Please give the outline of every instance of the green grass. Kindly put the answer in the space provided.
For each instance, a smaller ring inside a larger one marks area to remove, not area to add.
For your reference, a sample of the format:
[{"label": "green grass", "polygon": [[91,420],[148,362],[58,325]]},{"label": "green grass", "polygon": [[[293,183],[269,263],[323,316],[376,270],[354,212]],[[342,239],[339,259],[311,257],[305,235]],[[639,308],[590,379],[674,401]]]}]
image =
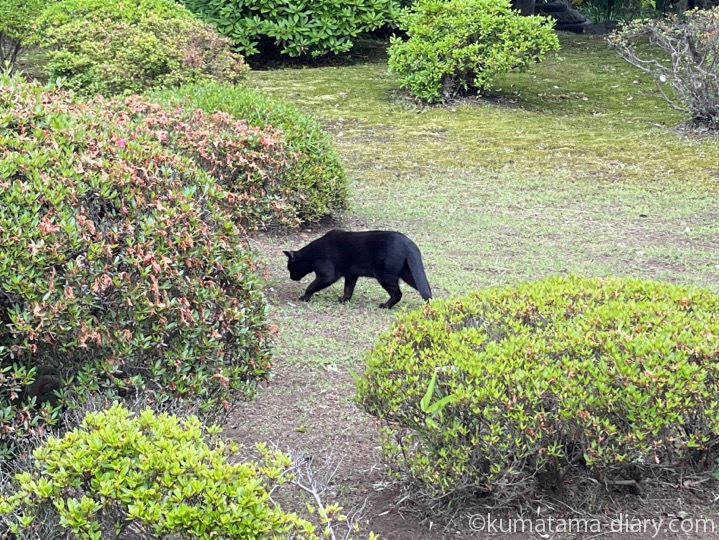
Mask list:
[{"label": "green grass", "polygon": [[44,82],[46,77],[42,67],[46,61],[46,57],[44,53],[38,49],[33,47],[30,47],[23,50],[17,60],[16,69],[20,70],[29,78],[37,79]]},{"label": "green grass", "polygon": [[[505,75],[489,98],[471,99],[441,107],[422,108],[398,90],[386,71],[386,57],[380,44],[368,43],[361,62],[348,66],[252,72],[251,84],[289,102],[318,119],[331,133],[351,175],[351,209],[341,226],[350,229],[393,229],[405,232],[420,245],[435,298],[448,298],[487,286],[509,284],[556,274],[625,275],[704,286],[719,293],[719,137],[692,136],[676,128],[684,119],[662,100],[653,84],[607,48],[601,37],[563,37],[560,54],[525,73]],[[278,439],[297,426],[307,426],[306,435],[295,434],[294,443],[321,453],[344,436],[363,456],[339,474],[356,490],[367,486],[367,477],[356,470],[371,470],[376,462],[374,421],[346,402],[355,394],[350,373],[362,373],[365,353],[401,310],[419,308],[423,300],[406,285],[401,303],[391,312],[376,307],[387,295],[374,280],[361,279],[350,304],[338,304],[342,282],[315,295],[309,304],[295,301],[311,278],[299,283],[290,281],[281,249],[296,249],[324,232],[322,227],[285,236],[256,238],[258,249],[268,269],[269,316],[279,327],[275,364],[282,383],[260,395],[253,405],[267,411],[258,419],[263,437]],[[367,528],[394,530],[397,519],[373,519]],[[342,398],[329,409],[322,393],[329,388]],[[417,527],[410,536],[434,539],[437,535]],[[283,413],[289,404],[302,410]]]},{"label": "green grass", "polygon": [[716,141],[677,135],[673,128],[682,121],[682,116],[665,103],[652,82],[608,49],[600,35],[563,38],[561,52],[525,73],[504,75],[498,82],[493,96],[486,100],[470,100],[445,107],[421,108],[398,91],[392,78],[387,75],[386,57],[377,44],[367,50],[367,60],[352,66],[253,72],[253,85],[288,100],[323,121],[337,136],[337,141],[356,176],[369,169],[376,182],[459,167],[485,167],[523,173],[565,172],[575,178],[593,181],[639,180],[646,183],[671,178],[684,184],[714,182],[719,170],[719,146]]}]

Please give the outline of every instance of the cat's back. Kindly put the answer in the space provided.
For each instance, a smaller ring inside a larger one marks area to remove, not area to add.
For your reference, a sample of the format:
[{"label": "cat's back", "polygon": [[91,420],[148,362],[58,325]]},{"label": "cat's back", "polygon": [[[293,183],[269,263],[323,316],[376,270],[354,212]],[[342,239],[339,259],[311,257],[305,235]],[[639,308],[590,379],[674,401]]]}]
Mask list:
[{"label": "cat's back", "polygon": [[393,251],[401,246],[405,246],[413,242],[405,235],[397,231],[379,230],[372,230],[370,231],[361,231],[352,234],[356,235],[350,242],[361,248],[371,252],[386,251]]},{"label": "cat's back", "polygon": [[403,234],[396,231],[380,230],[354,231],[332,230],[325,235],[339,242],[350,243],[362,243],[373,242],[386,243],[405,240],[410,240]]},{"label": "cat's back", "polygon": [[379,255],[394,251],[403,246],[411,244],[411,240],[402,233],[395,231],[378,230],[362,231],[347,231],[339,229],[334,229],[307,245],[308,250],[313,256],[335,257],[345,259],[360,259]]}]

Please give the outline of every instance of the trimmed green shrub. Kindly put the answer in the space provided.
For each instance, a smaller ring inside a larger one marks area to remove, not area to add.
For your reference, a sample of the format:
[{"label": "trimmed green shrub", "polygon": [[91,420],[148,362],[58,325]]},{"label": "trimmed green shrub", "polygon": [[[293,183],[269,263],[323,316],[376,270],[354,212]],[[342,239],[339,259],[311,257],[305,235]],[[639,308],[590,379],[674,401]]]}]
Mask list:
[{"label": "trimmed green shrub", "polygon": [[287,1],[265,0],[180,0],[187,8],[215,26],[219,32],[232,40],[239,51],[246,55],[259,53],[258,44],[262,38],[272,39],[281,53],[293,57],[304,55],[314,57],[347,52],[353,47],[353,39],[363,32],[373,30],[396,20],[399,12],[398,0],[356,0],[349,2],[342,0],[317,0],[310,2],[299,0]]},{"label": "trimmed green shrub", "polygon": [[290,163],[281,181],[284,188],[284,203],[294,210],[294,215],[301,221],[312,222],[341,213],[348,208],[348,182],[342,161],[332,143],[331,136],[312,118],[301,113],[293,106],[252,89],[235,87],[212,82],[184,86],[177,90],[165,90],[152,92],[148,97],[166,105],[201,109],[209,114],[215,111],[225,112],[254,126],[261,128],[275,127],[283,132],[278,136],[297,158]]},{"label": "trimmed green shrub", "polygon": [[[66,390],[81,399],[99,393],[122,391],[132,395],[141,391],[155,404],[173,398],[199,403],[202,411],[214,410],[249,391],[268,374],[271,330],[266,326],[264,301],[254,259],[241,229],[234,223],[240,219],[226,210],[234,197],[189,159],[178,156],[112,108],[101,100],[88,104],[75,103],[64,93],[0,75],[0,245],[0,367],[0,401],[16,404],[19,387],[31,381],[26,369],[43,365],[56,365],[66,382]],[[14,404],[0,414],[0,446],[9,446],[16,437],[35,432],[42,419],[30,419]],[[204,136],[195,142],[197,151],[211,151],[212,139]]]},{"label": "trimmed green shrub", "polygon": [[522,16],[511,8],[510,0],[421,0],[402,15],[399,26],[409,35],[407,41],[393,35],[389,49],[389,69],[398,77],[400,86],[407,89],[416,97],[429,102],[439,102],[470,91],[482,92],[490,88],[494,79],[498,74],[526,69],[533,63],[541,60],[547,52],[559,49],[559,44],[550,19],[542,16]]},{"label": "trimmed green shrub", "polygon": [[[609,44],[626,61],[652,77],[665,100],[675,109],[685,112],[695,125],[719,131],[719,6],[714,8],[689,11],[680,16],[672,15],[663,19],[631,21],[608,37]],[[646,47],[647,39],[651,47]]]},{"label": "trimmed green shrub", "polygon": [[59,438],[50,437],[35,453],[34,469],[16,475],[13,493],[0,499],[0,514],[13,533],[31,539],[33,531],[47,525],[37,518],[58,522],[64,531],[82,539],[119,538],[124,533],[152,532],[153,538],[214,539],[298,538],[317,539],[312,525],[293,514],[285,513],[270,498],[270,490],[291,463],[289,457],[281,453],[264,450],[264,463],[229,461],[237,447],[216,437],[217,429],[204,429],[198,418],[191,416],[182,420],[165,414],[155,415],[149,408],[136,417],[117,405],[107,411],[88,414],[80,427]]},{"label": "trimmed green shrub", "polygon": [[46,8],[37,21],[37,43],[48,52],[48,61],[45,67],[52,78],[62,77],[66,86],[86,94],[98,93],[107,95],[140,92],[148,88],[177,86],[187,82],[214,78],[235,83],[249,70],[241,56],[230,50],[230,41],[218,35],[212,27],[195,19],[191,13],[171,0],[62,0]]},{"label": "trimmed green shrub", "polygon": [[433,498],[483,494],[499,500],[530,498],[543,490],[562,490],[564,478],[572,478],[574,485],[589,477],[601,480],[595,487],[620,479],[637,480],[659,471],[676,478],[695,464],[712,465],[711,453],[719,432],[719,402],[715,397],[719,379],[719,296],[708,291],[634,279],[591,279],[573,277],[551,278],[510,287],[485,289],[456,300],[438,301],[400,317],[369,354],[365,374],[357,381],[358,400],[366,411],[384,421],[383,446],[387,461],[410,477],[423,492]]}]

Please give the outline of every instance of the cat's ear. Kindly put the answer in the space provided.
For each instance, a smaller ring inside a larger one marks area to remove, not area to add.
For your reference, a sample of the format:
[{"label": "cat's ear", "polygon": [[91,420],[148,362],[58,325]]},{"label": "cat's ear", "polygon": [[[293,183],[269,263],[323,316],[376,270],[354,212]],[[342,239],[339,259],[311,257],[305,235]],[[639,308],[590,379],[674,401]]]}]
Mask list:
[{"label": "cat's ear", "polygon": [[293,260],[295,253],[296,252],[284,250],[283,252],[288,258],[291,262]]}]

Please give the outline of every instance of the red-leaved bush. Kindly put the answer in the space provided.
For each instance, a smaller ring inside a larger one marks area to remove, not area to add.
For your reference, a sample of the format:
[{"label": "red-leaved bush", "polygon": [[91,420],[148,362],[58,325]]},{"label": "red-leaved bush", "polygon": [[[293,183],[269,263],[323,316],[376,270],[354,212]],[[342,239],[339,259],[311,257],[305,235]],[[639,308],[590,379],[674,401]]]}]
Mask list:
[{"label": "red-leaved bush", "polygon": [[286,208],[285,217],[293,215],[301,222],[315,222],[343,213],[349,206],[348,182],[342,159],[334,146],[332,136],[324,130],[316,120],[304,114],[288,103],[253,89],[214,82],[204,82],[182,86],[181,90],[167,89],[150,93],[150,99],[167,107],[177,107],[202,110],[209,114],[220,110],[242,120],[249,125],[261,128],[273,127],[282,130],[281,138],[285,151],[289,150],[292,157],[282,174],[282,205]]},{"label": "red-leaved bush", "polygon": [[228,191],[227,200],[238,223],[247,228],[263,228],[271,225],[298,226],[297,210],[289,200],[292,196],[290,188],[283,183],[287,171],[297,161],[298,153],[287,150],[282,131],[269,127],[263,129],[248,126],[245,121],[236,119],[227,113],[219,112],[209,115],[198,109],[186,109],[179,107],[165,109],[138,96],[132,96],[121,102],[112,102],[112,108],[120,112],[115,117],[115,121],[124,126],[132,126],[132,132],[139,136],[151,138],[170,150],[190,158]]},{"label": "red-leaved bush", "polygon": [[[227,202],[241,200],[243,193],[231,194],[191,159],[174,151],[187,146],[217,166],[206,169],[218,175],[219,160],[240,160],[244,148],[260,151],[263,133],[247,130],[247,138],[232,139],[231,150],[218,150],[208,132],[194,139],[189,125],[162,133],[157,123],[133,121],[133,111],[122,117],[110,103],[99,101],[89,104],[76,103],[67,94],[5,75],[0,76],[0,246],[0,400],[6,408],[0,419],[0,450],[53,420],[49,410],[38,412],[29,407],[22,388],[33,380],[32,368],[49,365],[57,367],[65,383],[64,393],[83,399],[101,393],[141,394],[152,403],[178,397],[199,404],[206,410],[220,407],[267,376],[269,365],[269,339],[273,330],[265,323],[265,310],[255,264],[238,221],[252,221],[241,213],[251,205],[237,202],[231,214]],[[256,159],[247,154],[252,177],[279,157]],[[238,163],[222,170],[236,172],[243,170]],[[160,142],[165,136],[175,138],[176,144]],[[254,187],[246,195],[255,197]]]}]

